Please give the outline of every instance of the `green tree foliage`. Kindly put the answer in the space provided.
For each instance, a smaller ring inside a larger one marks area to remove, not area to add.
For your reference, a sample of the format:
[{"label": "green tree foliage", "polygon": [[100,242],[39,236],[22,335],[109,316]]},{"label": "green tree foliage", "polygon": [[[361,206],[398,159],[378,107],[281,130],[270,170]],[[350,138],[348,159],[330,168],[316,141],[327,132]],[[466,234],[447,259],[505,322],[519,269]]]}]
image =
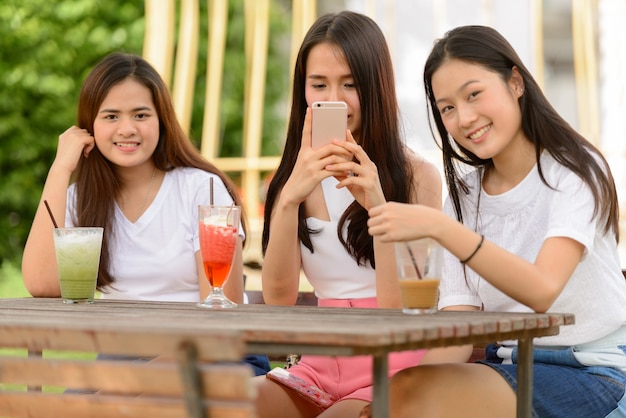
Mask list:
[{"label": "green tree foliage", "polygon": [[3,0],[0,4],[0,261],[17,260],[21,255],[47,172],[55,154],[58,135],[75,123],[78,92],[85,75],[102,56],[114,50],[140,53],[143,40],[143,1],[112,1],[74,0],[62,2],[46,0]]},{"label": "green tree foliage", "polygon": [[[4,262],[19,263],[23,248],[48,170],[54,158],[58,136],[75,122],[78,92],[86,75],[103,56],[116,50],[141,54],[144,34],[144,0],[126,0],[1,0],[0,5],[0,265]],[[226,56],[222,112],[223,156],[241,155],[243,86],[245,61],[243,47],[244,25],[242,0],[229,0],[229,15],[228,50]],[[270,54],[267,73],[263,150],[265,155],[275,155],[281,152],[286,112],[282,108],[288,87],[288,59],[286,49],[281,47],[287,32],[286,23],[281,19],[280,0],[272,3]],[[201,135],[206,65],[207,34],[206,1],[200,1],[202,25],[192,127],[192,136],[199,139]]]}]

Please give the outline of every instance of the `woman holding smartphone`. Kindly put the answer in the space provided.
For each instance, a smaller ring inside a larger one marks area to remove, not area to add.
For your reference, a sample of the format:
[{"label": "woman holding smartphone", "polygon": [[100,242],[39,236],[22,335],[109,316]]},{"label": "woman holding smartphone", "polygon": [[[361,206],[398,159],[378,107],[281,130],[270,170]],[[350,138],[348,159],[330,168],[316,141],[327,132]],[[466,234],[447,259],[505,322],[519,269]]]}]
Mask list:
[{"label": "woman holding smartphone", "polygon": [[[392,245],[367,234],[368,210],[389,200],[408,203],[420,203],[437,209],[441,208],[441,179],[435,167],[408,149],[401,138],[392,63],[384,36],[374,21],[358,13],[345,11],[320,17],[309,30],[301,46],[295,66],[292,105],[285,148],[280,165],[268,189],[262,245],[265,256],[262,272],[263,293],[266,304],[293,305],[297,298],[301,268],[313,286],[321,306],[376,308],[400,308],[401,303]],[[259,382],[258,412],[260,417],[338,417],[355,416],[372,397],[371,356],[345,358],[337,357],[303,356],[300,362],[288,370],[295,376],[329,393],[335,402],[326,409],[297,396],[294,392],[266,379]],[[345,135],[319,147],[312,148],[312,104],[330,101],[347,103],[347,129]],[[418,364],[424,352],[406,352],[390,357],[390,373]]]}]

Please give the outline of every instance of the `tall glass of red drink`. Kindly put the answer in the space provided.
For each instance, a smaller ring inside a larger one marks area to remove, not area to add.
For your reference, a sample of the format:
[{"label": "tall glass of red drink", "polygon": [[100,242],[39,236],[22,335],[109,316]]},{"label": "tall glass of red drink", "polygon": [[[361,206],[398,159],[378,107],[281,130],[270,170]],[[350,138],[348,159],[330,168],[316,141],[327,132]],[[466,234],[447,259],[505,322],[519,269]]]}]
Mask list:
[{"label": "tall glass of red drink", "polygon": [[240,206],[226,206],[200,205],[199,210],[199,233],[200,247],[205,273],[211,287],[211,291],[207,298],[200,302],[198,306],[210,308],[228,308],[238,306],[223,294],[223,287],[229,276],[232,266],[239,233],[241,210]]}]

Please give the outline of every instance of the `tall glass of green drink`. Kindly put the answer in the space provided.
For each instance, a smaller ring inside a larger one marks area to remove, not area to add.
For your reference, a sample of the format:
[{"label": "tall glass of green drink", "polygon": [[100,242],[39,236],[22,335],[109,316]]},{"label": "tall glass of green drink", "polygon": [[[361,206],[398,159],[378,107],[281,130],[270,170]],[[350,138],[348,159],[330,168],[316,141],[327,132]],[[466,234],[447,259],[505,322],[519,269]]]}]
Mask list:
[{"label": "tall glass of green drink", "polygon": [[72,228],[54,228],[54,240],[61,291],[61,295],[64,303],[93,303],[100,258],[103,233],[103,227],[74,227]]}]

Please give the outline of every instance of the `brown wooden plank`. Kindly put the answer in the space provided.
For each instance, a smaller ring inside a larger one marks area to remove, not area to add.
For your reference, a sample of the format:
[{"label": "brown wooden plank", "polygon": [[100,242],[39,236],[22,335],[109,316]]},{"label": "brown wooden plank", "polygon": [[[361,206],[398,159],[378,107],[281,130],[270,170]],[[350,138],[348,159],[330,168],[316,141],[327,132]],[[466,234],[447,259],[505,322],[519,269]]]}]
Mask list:
[{"label": "brown wooden plank", "polygon": [[[180,374],[177,363],[167,361],[145,362],[100,360],[90,361],[50,359],[0,358],[0,382],[21,385],[30,385],[49,386],[123,394],[134,394],[141,393],[162,396],[182,396]],[[203,380],[203,396],[209,399],[240,400],[251,399],[255,394],[251,380],[252,370],[244,364],[202,364],[199,368],[200,375]]]},{"label": "brown wooden plank", "polygon": [[[55,417],[72,418],[122,418],[126,417],[145,418],[179,418],[188,416],[185,405],[181,399],[155,398],[142,396],[134,397],[125,397],[106,395],[92,395],[86,394],[80,395],[64,394],[0,392],[0,417],[27,418]],[[205,403],[205,413],[207,417],[216,418],[254,418],[254,405],[250,402],[246,403],[238,402],[215,401]]]},{"label": "brown wooden plank", "polygon": [[218,331],[191,331],[179,329],[174,330],[163,327],[159,329],[139,328],[110,330],[104,329],[91,329],[87,326],[66,329],[59,323],[45,327],[41,325],[30,325],[25,321],[14,321],[16,325],[9,325],[10,320],[5,319],[3,325],[0,329],[0,347],[24,347],[38,351],[46,349],[94,352],[117,355],[129,355],[141,357],[155,357],[161,355],[169,355],[174,356],[182,343],[190,341],[197,347],[199,358],[206,360],[225,360],[236,361],[240,359],[245,350],[245,344],[237,332],[228,330]]},{"label": "brown wooden plank", "polygon": [[[54,319],[63,323],[64,329],[81,326],[83,316],[106,317],[109,328],[131,328],[135,318],[142,318],[140,327],[148,328],[160,326],[177,327],[186,332],[225,330],[241,330],[245,340],[257,349],[263,344],[294,346],[318,344],[318,346],[359,347],[360,353],[369,349],[374,351],[385,345],[410,344],[417,348],[422,340],[430,344],[436,340],[457,340],[464,330],[454,325],[470,326],[469,336],[479,336],[493,328],[503,330],[512,329],[505,332],[509,337],[522,336],[538,336],[551,325],[531,324],[538,318],[550,318],[547,314],[465,312],[461,313],[441,312],[426,319],[402,314],[400,310],[389,310],[326,308],[297,306],[293,307],[279,307],[263,305],[243,305],[234,309],[218,312],[199,309],[194,304],[161,302],[153,303],[140,303],[129,301],[100,300],[90,306],[66,307],[58,300],[34,300],[0,301],[0,316],[4,318],[5,311],[10,320],[44,324],[48,328],[52,327],[42,317],[54,312]],[[556,318],[573,323],[573,314],[554,314]],[[461,315],[468,318],[468,322],[458,320]],[[447,326],[451,326],[454,332],[450,332]]]}]

